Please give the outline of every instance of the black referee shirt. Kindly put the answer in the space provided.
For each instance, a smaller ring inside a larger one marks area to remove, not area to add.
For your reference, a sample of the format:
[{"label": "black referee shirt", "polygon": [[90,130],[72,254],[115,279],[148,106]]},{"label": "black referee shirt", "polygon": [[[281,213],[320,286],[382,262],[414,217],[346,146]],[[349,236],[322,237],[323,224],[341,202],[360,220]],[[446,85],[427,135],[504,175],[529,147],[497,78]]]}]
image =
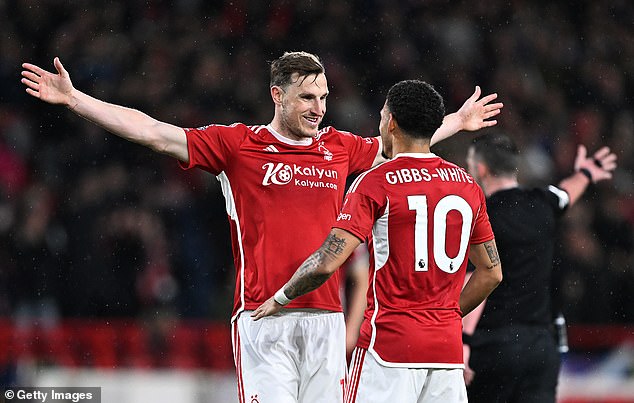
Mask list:
[{"label": "black referee shirt", "polygon": [[569,199],[566,192],[554,186],[550,186],[546,189],[531,189],[513,188],[496,192],[487,199],[487,208],[501,261],[504,279],[488,298],[483,313],[476,330],[494,329],[509,325],[529,325],[548,326],[552,323],[551,302],[551,280],[556,233],[556,221],[568,205]]}]

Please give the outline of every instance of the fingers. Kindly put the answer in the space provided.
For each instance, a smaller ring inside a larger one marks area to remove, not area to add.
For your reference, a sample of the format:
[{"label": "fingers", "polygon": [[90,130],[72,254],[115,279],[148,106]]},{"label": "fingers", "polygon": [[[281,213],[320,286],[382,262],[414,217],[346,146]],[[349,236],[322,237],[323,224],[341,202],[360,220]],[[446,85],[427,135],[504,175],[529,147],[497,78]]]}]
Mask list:
[{"label": "fingers", "polygon": [[[494,94],[489,94],[476,102],[482,105],[486,105],[490,102],[494,100],[498,97],[497,93],[492,93]],[[501,103],[497,103],[501,106],[498,107],[502,107],[504,105]]]},{"label": "fingers", "polygon": [[480,96],[481,94],[481,89],[480,87],[476,85],[474,92],[470,98],[470,100],[476,101]]},{"label": "fingers", "polygon": [[491,118],[500,114],[502,110],[498,109],[495,109],[490,111],[483,114],[482,116],[482,120],[479,125],[483,128],[484,127],[489,127],[497,125],[497,120],[490,120]]},{"label": "fingers", "polygon": [[26,92],[30,95],[37,98],[40,98],[40,92],[38,91],[36,91],[30,88],[26,88]]},{"label": "fingers", "polygon": [[601,148],[594,153],[594,158],[600,159],[606,156],[610,153],[610,151],[609,147],[605,146]]},{"label": "fingers", "polygon": [[613,152],[612,154],[608,146],[604,146],[596,152],[593,157],[595,164],[599,167],[605,171],[612,171],[616,169],[617,163],[616,165],[617,157]]},{"label": "fingers", "polygon": [[504,104],[500,102],[493,104],[484,104],[484,108],[487,112],[489,111],[498,110],[498,111],[503,108]]},{"label": "fingers", "polygon": [[606,171],[613,171],[617,166],[617,156],[612,153],[600,159],[595,159],[595,161],[599,161],[600,165],[601,168]]},{"label": "fingers", "polygon": [[32,72],[38,75],[38,76],[42,76],[47,73],[46,70],[43,69],[35,65],[28,63],[23,63],[22,66],[23,68]]},{"label": "fingers", "polygon": [[30,71],[22,71],[21,75],[27,79],[33,82],[38,82],[41,77],[41,76],[38,75]]},{"label": "fingers", "polygon": [[21,82],[31,89],[35,91],[39,91],[40,84],[37,82],[33,81],[29,79],[24,78],[20,80],[22,81]]},{"label": "fingers", "polygon": [[66,75],[67,73],[60,60],[59,57],[55,57],[53,63],[56,69],[60,75]]},{"label": "fingers", "polygon": [[500,109],[496,109],[485,113],[483,117],[483,119],[488,119],[501,113],[501,111]]},{"label": "fingers", "polygon": [[608,147],[604,146],[595,152],[593,156],[594,164],[598,167],[605,171],[611,171],[615,169],[617,165],[616,163],[617,159],[616,154],[612,153]]},{"label": "fingers", "polygon": [[583,145],[579,145],[577,150],[577,154],[575,160],[575,169],[579,168],[581,162],[585,160],[587,157],[587,150],[585,146]]},{"label": "fingers", "polygon": [[39,80],[41,77],[34,73],[30,71],[22,71],[23,78],[21,80],[22,83],[27,86],[26,91],[29,95],[39,98],[40,96],[39,90],[40,88]]},{"label": "fingers", "polygon": [[259,307],[254,311],[252,312],[251,317],[252,317],[255,322],[265,316],[264,313],[263,309],[260,307]]},{"label": "fingers", "polygon": [[27,86],[26,91],[28,94],[37,98],[40,98],[40,81],[43,75],[47,73],[46,71],[32,64],[28,63],[23,63],[22,66],[25,70],[20,73],[23,77],[21,80],[22,83]]}]

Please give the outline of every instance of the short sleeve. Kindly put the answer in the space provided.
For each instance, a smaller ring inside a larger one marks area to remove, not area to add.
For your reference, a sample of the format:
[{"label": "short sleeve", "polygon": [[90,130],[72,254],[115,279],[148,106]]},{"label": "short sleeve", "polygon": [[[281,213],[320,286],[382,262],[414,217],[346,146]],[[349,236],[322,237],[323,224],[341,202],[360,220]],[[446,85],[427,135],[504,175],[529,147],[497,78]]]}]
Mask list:
[{"label": "short sleeve", "polygon": [[548,188],[543,190],[546,200],[557,214],[562,214],[567,208],[569,206],[570,200],[569,196],[567,192],[551,184]]},{"label": "short sleeve", "polygon": [[494,237],[487,210],[485,197],[481,189],[478,186],[479,208],[475,221],[470,243],[473,244],[480,244],[492,240]]},{"label": "short sleeve", "polygon": [[342,140],[349,155],[349,174],[355,174],[367,170],[371,167],[379,151],[379,142],[378,137],[361,137],[345,131],[341,132]]},{"label": "short sleeve", "polygon": [[344,229],[359,238],[362,242],[366,240],[371,233],[375,221],[380,215],[381,205],[369,196],[357,191],[347,193],[344,203],[333,227]]},{"label": "short sleeve", "polygon": [[199,128],[190,128],[184,129],[187,137],[187,143],[189,159],[189,163],[179,163],[183,169],[201,168],[216,175],[225,170],[234,152],[238,149],[240,144],[246,135],[247,127],[241,124],[234,124],[230,126],[218,125],[211,125]]}]

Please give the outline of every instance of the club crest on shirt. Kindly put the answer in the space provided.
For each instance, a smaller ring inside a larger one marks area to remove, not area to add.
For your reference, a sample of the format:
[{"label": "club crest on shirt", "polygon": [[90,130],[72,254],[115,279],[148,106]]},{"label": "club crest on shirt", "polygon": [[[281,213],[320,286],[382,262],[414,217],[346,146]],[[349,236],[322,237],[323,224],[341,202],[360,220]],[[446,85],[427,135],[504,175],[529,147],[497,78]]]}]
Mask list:
[{"label": "club crest on shirt", "polygon": [[318,146],[318,150],[324,153],[324,160],[329,161],[331,161],[333,157],[333,155],[325,146],[324,141],[321,141]]}]

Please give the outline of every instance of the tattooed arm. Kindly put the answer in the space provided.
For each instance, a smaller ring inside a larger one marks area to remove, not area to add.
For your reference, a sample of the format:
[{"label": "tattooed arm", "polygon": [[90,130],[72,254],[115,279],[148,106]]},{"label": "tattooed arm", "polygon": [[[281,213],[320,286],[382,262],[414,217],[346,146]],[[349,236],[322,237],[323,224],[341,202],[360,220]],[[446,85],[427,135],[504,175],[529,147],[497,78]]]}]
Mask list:
[{"label": "tattooed arm", "polygon": [[[282,298],[292,300],[317,288],[326,282],[332,275],[347,259],[361,242],[358,238],[347,231],[337,228],[333,228],[321,247],[305,260],[292,277],[280,290],[283,294]],[[251,316],[256,320],[279,312],[283,305],[277,302],[274,297],[271,297],[253,312]]]},{"label": "tattooed arm", "polygon": [[491,240],[482,244],[472,245],[470,252],[469,259],[475,265],[475,270],[465,285],[460,296],[460,307],[463,316],[465,316],[483,302],[502,280],[502,273],[500,261],[496,245],[495,240]]}]

